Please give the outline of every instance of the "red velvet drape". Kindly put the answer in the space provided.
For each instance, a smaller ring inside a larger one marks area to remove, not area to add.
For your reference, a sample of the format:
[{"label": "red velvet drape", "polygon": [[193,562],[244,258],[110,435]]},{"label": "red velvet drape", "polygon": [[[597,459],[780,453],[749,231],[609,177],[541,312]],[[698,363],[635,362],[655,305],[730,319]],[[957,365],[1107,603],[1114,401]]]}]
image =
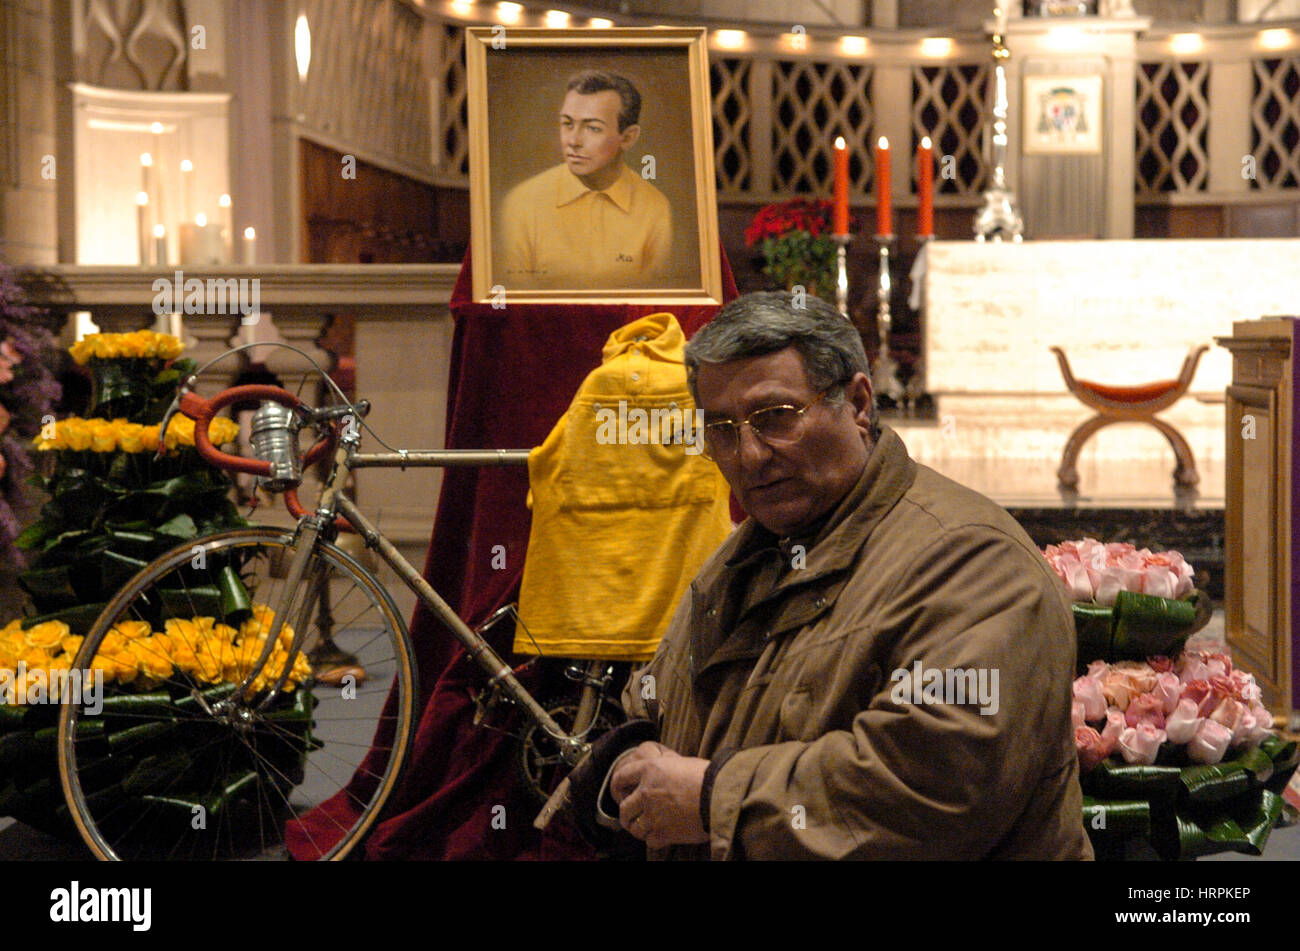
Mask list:
[{"label": "red velvet drape", "polygon": [[[414,748],[402,780],[366,844],[367,859],[587,858],[591,854],[567,823],[556,821],[543,835],[531,827],[539,806],[522,787],[515,767],[518,745],[511,736],[473,725],[471,690],[487,680],[449,632],[420,605],[410,622],[420,681],[420,719]],[[455,323],[448,397],[446,447],[451,448],[530,448],[540,445],[563,413],[586,375],[600,364],[603,344],[611,332],[636,318],[664,310],[674,312],[688,337],[711,318],[717,308],[637,305],[511,305],[501,310],[470,301],[471,261],[467,253],[450,304]],[[447,469],[423,576],[472,627],[517,595],[529,534],[526,468]],[[337,821],[350,821],[349,804],[341,794],[302,820],[290,845],[297,858],[313,858],[311,843],[329,842]],[[499,624],[489,637],[498,653],[509,659],[514,625]],[[541,697],[549,687],[539,680],[555,674],[554,666],[525,674],[524,687]],[[730,300],[738,294],[724,253],[722,258],[724,298]],[[495,546],[504,546],[506,568],[493,567]]]}]

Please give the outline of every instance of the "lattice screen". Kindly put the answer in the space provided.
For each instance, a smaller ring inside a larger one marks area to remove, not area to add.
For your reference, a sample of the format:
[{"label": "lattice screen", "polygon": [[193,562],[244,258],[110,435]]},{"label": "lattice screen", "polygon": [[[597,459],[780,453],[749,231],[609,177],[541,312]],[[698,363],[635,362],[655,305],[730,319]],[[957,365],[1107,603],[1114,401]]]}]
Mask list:
[{"label": "lattice screen", "polygon": [[[912,73],[912,147],[914,152],[924,136],[930,135],[937,165],[935,179],[936,193],[970,195],[978,194],[985,182],[986,164],[981,146],[982,137],[989,109],[989,77],[992,71],[987,63],[913,67]],[[945,168],[951,168],[951,176],[945,177]],[[917,187],[914,173],[913,190]]]},{"label": "lattice screen", "polygon": [[441,85],[439,128],[438,132],[439,166],[443,171],[468,176],[468,138],[467,75],[464,28],[458,25],[444,24],[443,29],[443,42],[439,65],[442,74],[437,77]]},{"label": "lattice screen", "polygon": [[1198,192],[1207,189],[1208,176],[1207,137],[1209,112],[1208,93],[1210,66],[1208,62],[1165,61],[1139,64],[1136,86],[1136,191],[1139,196],[1168,192]]},{"label": "lattice screen", "polygon": [[720,193],[749,191],[752,187],[751,136],[751,112],[749,83],[752,72],[752,61],[745,59],[717,59],[710,63],[712,95],[713,131],[717,188]]},{"label": "lattice screen", "polygon": [[[832,189],[833,159],[832,152],[835,135],[844,135],[850,151],[850,192],[869,193],[873,186],[874,170],[870,155],[874,114],[871,102],[872,66],[856,63],[822,62],[807,60],[776,60],[772,72],[772,170],[770,192],[781,194],[829,194]],[[762,191],[765,183],[755,182],[756,189]]]},{"label": "lattice screen", "polygon": [[1300,186],[1300,56],[1284,59],[1266,59],[1253,61],[1254,89],[1251,106],[1252,150],[1256,163],[1256,175],[1252,182],[1252,188],[1292,188]]}]

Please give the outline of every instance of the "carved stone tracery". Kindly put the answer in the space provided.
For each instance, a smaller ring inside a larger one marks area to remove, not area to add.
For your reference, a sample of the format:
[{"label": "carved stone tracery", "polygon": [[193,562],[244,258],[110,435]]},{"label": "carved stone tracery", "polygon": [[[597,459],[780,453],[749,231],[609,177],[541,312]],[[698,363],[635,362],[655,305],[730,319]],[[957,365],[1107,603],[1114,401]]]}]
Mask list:
[{"label": "carved stone tracery", "polygon": [[81,52],[78,73],[82,81],[98,86],[149,91],[183,91],[189,88],[186,65],[188,51],[186,14],[181,0],[79,0],[76,10]]}]

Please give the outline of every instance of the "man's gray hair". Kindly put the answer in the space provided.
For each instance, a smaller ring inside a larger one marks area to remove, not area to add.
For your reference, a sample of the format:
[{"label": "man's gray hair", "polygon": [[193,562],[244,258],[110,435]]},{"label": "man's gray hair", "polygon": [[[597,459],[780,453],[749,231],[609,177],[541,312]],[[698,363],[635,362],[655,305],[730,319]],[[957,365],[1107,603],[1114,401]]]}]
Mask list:
[{"label": "man's gray hair", "polygon": [[[799,352],[810,387],[819,392],[846,383],[858,372],[870,375],[869,362],[858,330],[831,305],[812,295],[800,295],[797,307],[795,295],[789,291],[751,293],[738,298],[722,308],[713,319],[696,333],[686,346],[684,358],[690,391],[697,402],[696,379],[698,368],[704,364],[716,364],[773,353],[792,346]],[[872,406],[872,433],[877,429],[876,413]],[[842,397],[841,388],[831,395],[832,402]]]}]

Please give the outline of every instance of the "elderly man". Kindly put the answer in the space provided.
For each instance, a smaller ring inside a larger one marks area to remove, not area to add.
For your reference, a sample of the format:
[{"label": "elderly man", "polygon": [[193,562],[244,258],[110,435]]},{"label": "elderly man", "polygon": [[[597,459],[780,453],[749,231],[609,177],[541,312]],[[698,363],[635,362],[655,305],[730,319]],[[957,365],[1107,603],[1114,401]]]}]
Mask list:
[{"label": "elderly man", "polygon": [[666,196],[626,165],[624,154],[640,139],[641,96],[629,80],[612,72],[584,71],[569,78],[559,116],[559,143],[563,162],[514,187],[505,199],[501,218],[507,280],[514,287],[537,288],[635,287],[654,283],[668,261],[671,244],[671,209]]},{"label": "elderly man", "polygon": [[803,308],[788,293],[752,294],[732,302],[692,339],[685,352],[689,379],[705,421],[705,446],[750,517],[704,566],[680,606],[650,665],[634,673],[624,699],[631,713],[658,721],[661,743],[643,743],[617,761],[609,780],[622,827],[647,844],[652,858],[744,858],[1083,859],[1093,856],[1083,824],[1070,710],[1076,640],[1066,594],[1033,543],[1001,507],[910,459],[898,434],[876,422],[867,360],[856,330],[828,305],[810,296]]}]

